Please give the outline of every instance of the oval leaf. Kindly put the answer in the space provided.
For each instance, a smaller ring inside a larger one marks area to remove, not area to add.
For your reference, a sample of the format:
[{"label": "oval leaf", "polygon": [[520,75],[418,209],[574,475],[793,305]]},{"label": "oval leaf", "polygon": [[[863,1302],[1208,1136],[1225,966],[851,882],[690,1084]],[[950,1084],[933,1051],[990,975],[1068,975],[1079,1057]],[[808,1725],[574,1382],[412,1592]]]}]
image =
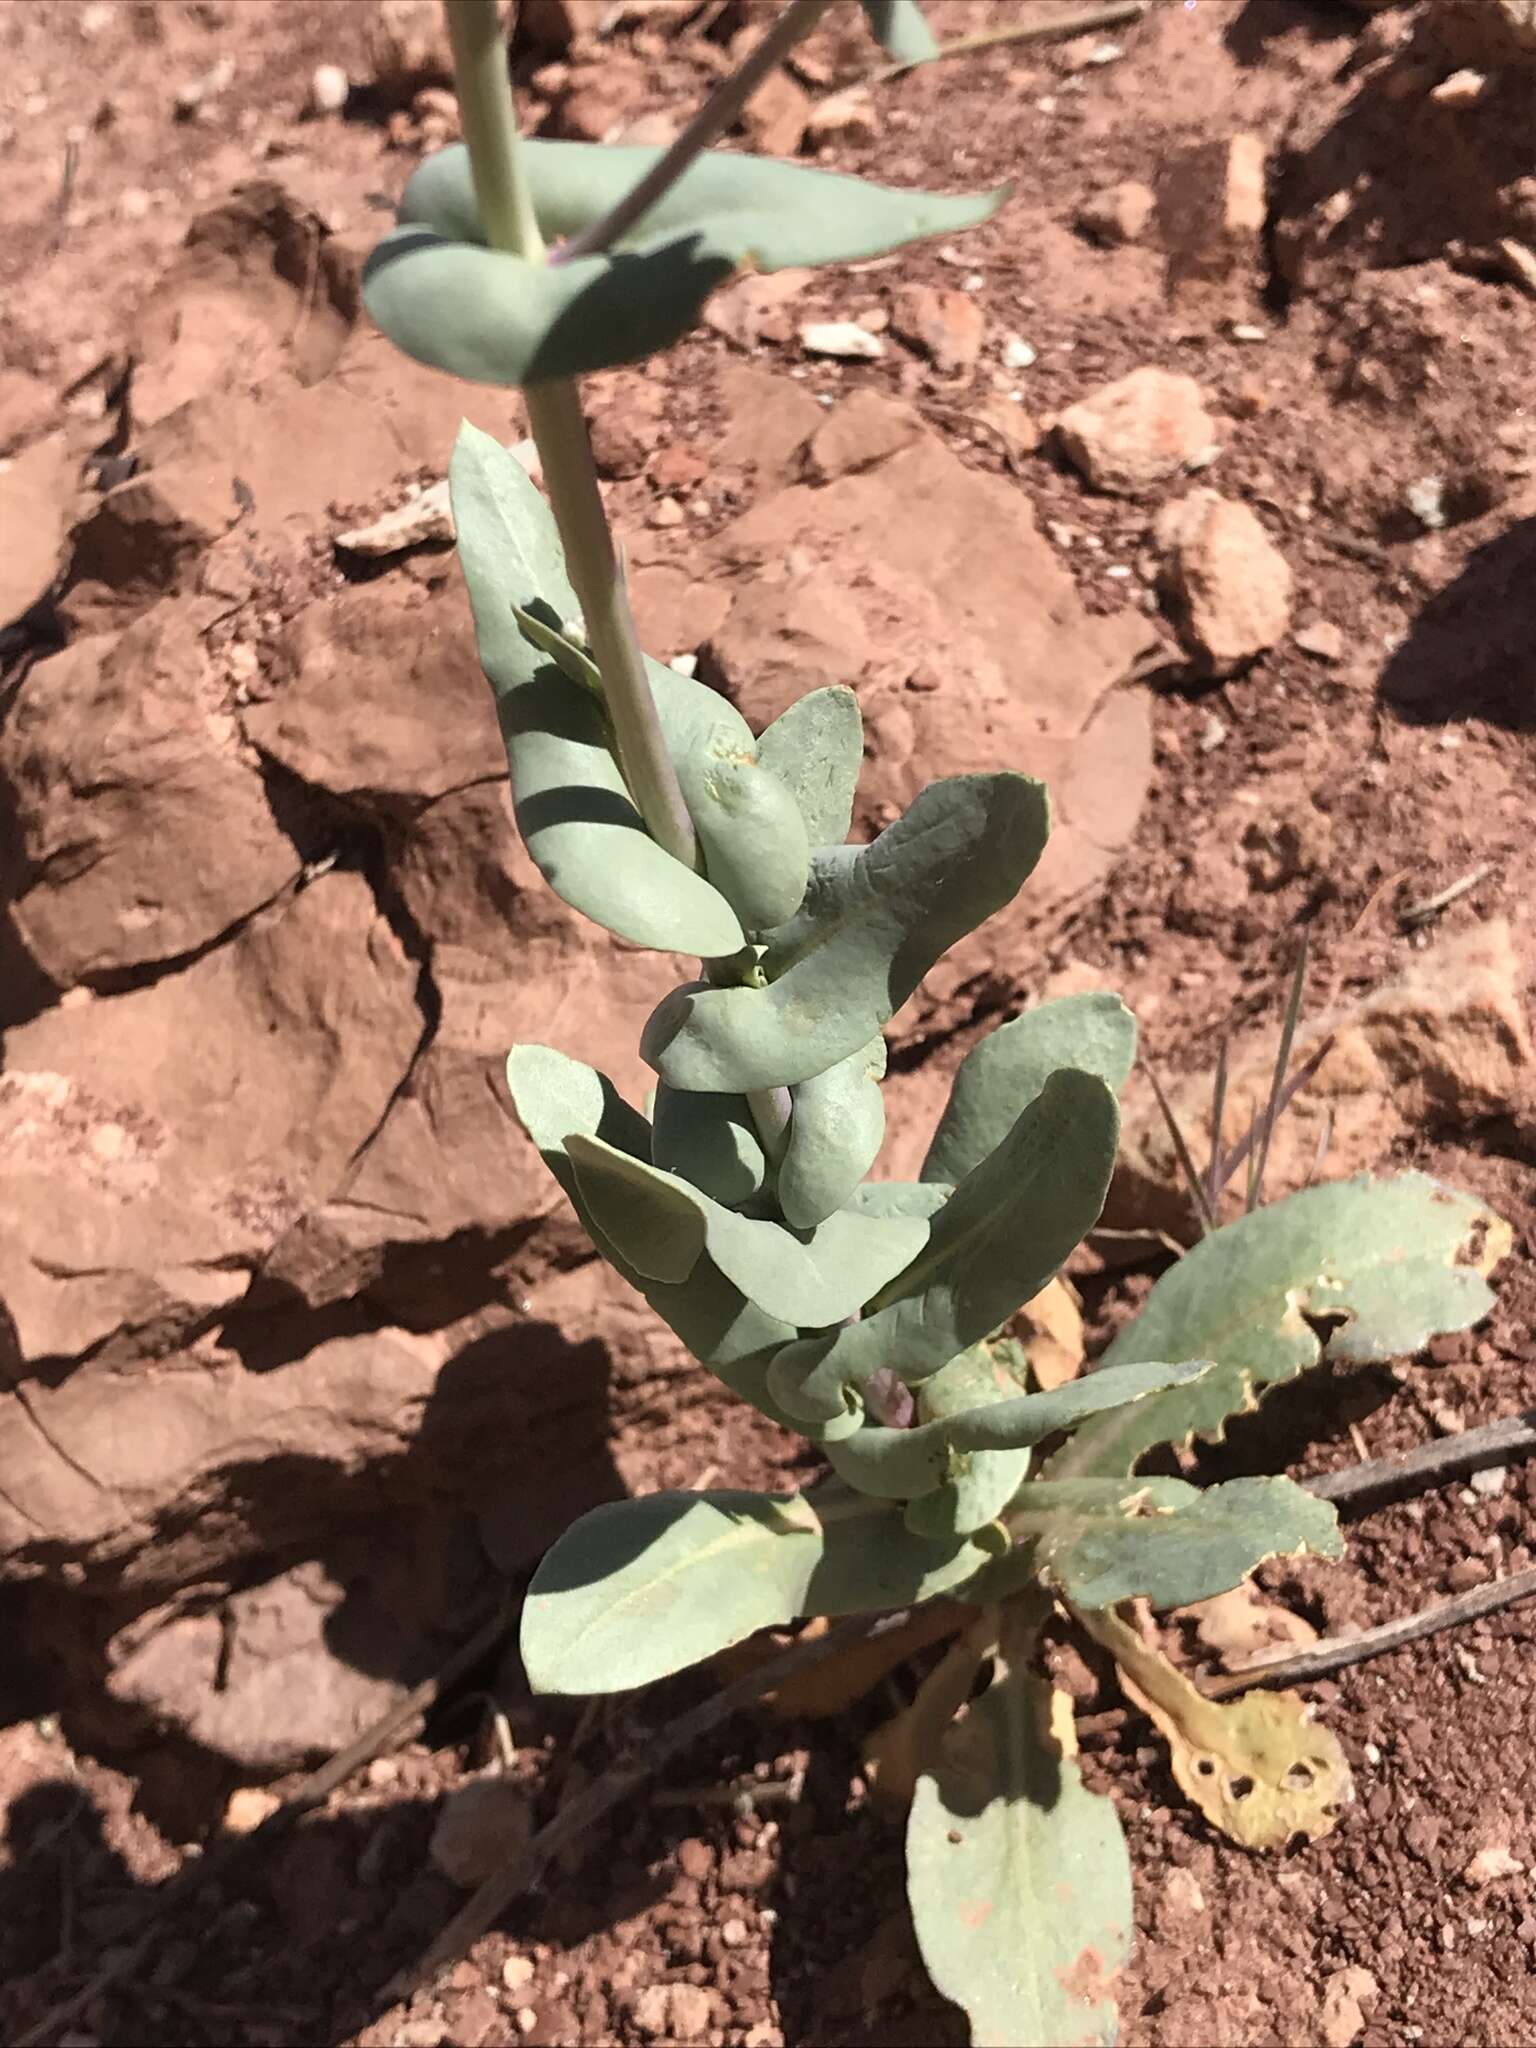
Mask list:
[{"label": "oval leaf", "polygon": [[1066,1067],[1099,1075],[1118,1096],[1136,1058],[1136,1019],[1116,994],[1089,992],[1042,1004],[996,1029],[971,1049],[957,1071],[946,1108],[922,1169],[922,1179],[956,1182],[978,1165],[998,1143],[1053,1072]]},{"label": "oval leaf", "polygon": [[758,737],[758,759],[787,785],[799,805],[812,849],[846,841],[863,760],[862,720],[856,693],[846,686],[834,685],[813,690],[792,704]]},{"label": "oval leaf", "polygon": [[886,1366],[911,1383],[920,1381],[1003,1324],[1021,1304],[1036,1295],[1099,1216],[1114,1160],[1118,1131],[1118,1106],[1112,1092],[1096,1077],[1068,1070],[1054,1074],[993,1154],[969,1174],[935,1214],[924,1253],[886,1288],[859,1323],[827,1336],[804,1340],[780,1353],[773,1370],[774,1395],[791,1412],[818,1421],[846,1411],[846,1389],[860,1389],[873,1372]]},{"label": "oval leaf", "polygon": [[1044,786],[1018,774],[961,775],[931,785],[870,846],[817,853],[803,909],[770,939],[762,964],[769,986],[713,989],[661,1007],[647,1025],[641,1052],[671,1086],[734,1093],[801,1083],[872,1042],[944,951],[1012,899],[1038,860],[1049,831],[1049,808]]},{"label": "oval leaf", "polygon": [[787,1221],[796,1228],[812,1229],[850,1201],[882,1146],[885,1130],[885,1108],[880,1082],[886,1067],[885,1039],[878,1037],[854,1055],[795,1088],[787,1144],[777,1177],[778,1202]]},{"label": "oval leaf", "polygon": [[938,1768],[919,1778],[907,1832],[908,1886],[916,1934],[928,1973],[939,1990],[967,2012],[973,2048],[1072,2048],[1114,2041],[1116,2020],[1111,1988],[1129,1953],[1133,1921],[1129,1855],[1111,1801],[1088,1792],[1053,1727],[1051,1688],[1025,1669],[1005,1669],[946,1737]]},{"label": "oval leaf", "polygon": [[733,953],[745,942],[738,918],[720,893],[650,839],[615,760],[603,707],[524,635],[512,607],[559,622],[577,613],[551,511],[518,462],[489,435],[464,423],[449,468],[460,560],[468,586],[480,658],[495,695],[511,772],[515,816],[530,855],[560,899],[608,930],[640,946],[712,957]]}]

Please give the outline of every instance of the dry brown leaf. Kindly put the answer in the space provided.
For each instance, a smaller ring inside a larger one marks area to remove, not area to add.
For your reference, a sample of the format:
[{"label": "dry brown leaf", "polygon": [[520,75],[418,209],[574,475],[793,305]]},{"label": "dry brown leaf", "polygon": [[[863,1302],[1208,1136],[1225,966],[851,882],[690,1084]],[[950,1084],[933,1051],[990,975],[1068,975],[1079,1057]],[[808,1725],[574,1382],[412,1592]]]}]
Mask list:
[{"label": "dry brown leaf", "polygon": [[[763,1698],[774,1714],[783,1719],[824,1719],[842,1715],[916,1652],[955,1633],[965,1622],[971,1610],[950,1601],[932,1601],[920,1607],[902,1627],[852,1645],[792,1675],[783,1686]],[[743,1676],[780,1654],[792,1638],[776,1632],[758,1637],[722,1653],[714,1663],[728,1679]],[[831,1627],[826,1617],[816,1617],[792,1639],[799,1642],[817,1639]]]},{"label": "dry brown leaf", "polygon": [[1303,1648],[1318,1641],[1317,1631],[1305,1619],[1282,1606],[1264,1600],[1247,1581],[1225,1593],[1176,1611],[1169,1619],[1191,1621],[1201,1642],[1218,1655],[1229,1669],[1241,1669],[1278,1648]]},{"label": "dry brown leaf", "polygon": [[984,1614],[978,1617],[926,1677],[911,1704],[875,1731],[865,1744],[864,1769],[873,1792],[884,1804],[903,1810],[911,1805],[919,1775],[933,1768],[944,1733],[968,1698],[982,1662],[995,1648],[996,1621]]},{"label": "dry brown leaf", "polygon": [[1077,1296],[1065,1278],[1058,1275],[1020,1310],[1013,1328],[1026,1354],[1034,1381],[1040,1390],[1049,1391],[1075,1378],[1083,1367],[1085,1347],[1083,1321]]}]

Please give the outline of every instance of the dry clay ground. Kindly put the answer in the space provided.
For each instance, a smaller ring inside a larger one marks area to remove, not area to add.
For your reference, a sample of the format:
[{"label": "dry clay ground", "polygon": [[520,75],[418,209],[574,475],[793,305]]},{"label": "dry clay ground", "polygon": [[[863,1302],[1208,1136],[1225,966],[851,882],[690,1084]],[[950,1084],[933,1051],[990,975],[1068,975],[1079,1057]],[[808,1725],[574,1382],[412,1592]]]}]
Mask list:
[{"label": "dry clay ground", "polygon": [[[899,1830],[866,1795],[858,1740],[885,1703],[817,1727],[742,1717],[572,1846],[544,1888],[410,2002],[386,1991],[463,1898],[428,1847],[445,1795],[494,1766],[488,1691],[511,1746],[496,1844],[553,1812],[704,1681],[595,1717],[532,1701],[494,1659],[305,1821],[142,1915],[220,1829],[248,1826],[431,1670],[579,1507],[628,1487],[794,1481],[805,1450],[733,1411],[594,1270],[508,1125],[494,1070],[513,1037],[546,1037],[637,1082],[632,1035],[659,987],[657,962],[593,943],[528,882],[443,525],[430,496],[461,410],[513,440],[518,407],[396,364],[357,311],[354,269],[419,152],[452,132],[430,6],[38,2],[0,16],[6,330],[1,366],[0,1125],[0,1547],[13,1702],[0,1742],[0,2024],[8,2037],[85,2042],[940,2041],[962,2031],[924,1985],[900,1899]],[[1428,10],[1205,0],[1057,48],[999,47],[840,98],[870,60],[850,8],[759,104],[756,145],[907,183],[1015,182],[1009,205],[963,245],[722,297],[710,327],[648,371],[593,381],[597,446],[650,646],[686,654],[759,720],[814,681],[854,680],[871,734],[867,829],[935,772],[1009,762],[1051,779],[1058,840],[1022,903],[964,948],[893,1030],[891,1173],[908,1163],[975,1031],[1049,988],[1116,986],[1195,1126],[1218,1035],[1239,1047],[1233,1117],[1258,1085],[1302,929],[1313,953],[1306,1036],[1336,1042],[1287,1122],[1272,1181],[1416,1164],[1487,1197],[1515,1228],[1492,1320],[1404,1366],[1317,1375],[1199,1459],[1200,1472],[1329,1469],[1536,1405],[1531,1313],[1532,483],[1529,75]],[[1323,1844],[1263,1862],[1224,1845],[1187,1809],[1135,1721],[1109,1726],[1085,1762],[1123,1814],[1138,1871],[1139,1946],[1121,1998],[1130,2043],[1511,2043],[1536,2034],[1533,1610],[1521,1607],[1313,1686],[1356,1771],[1358,1802]],[[1344,1565],[1269,1572],[1293,1631],[1355,1629],[1532,1563],[1536,1468],[1516,1466],[1355,1519]],[[571,4],[518,50],[530,121],[555,134],[655,137],[706,88],[753,9]],[[1136,1091],[1110,1222],[1189,1233],[1164,1143]],[[1075,1267],[1097,1341],[1150,1284],[1147,1242],[1101,1241]],[[1018,19],[1018,9],[936,0],[944,36]],[[1062,1651],[1062,1673],[1090,1714],[1117,1703],[1098,1670]],[[410,501],[410,544],[337,543]],[[858,357],[808,352],[802,327],[855,322]],[[311,109],[318,64],[348,72],[345,109]]]}]

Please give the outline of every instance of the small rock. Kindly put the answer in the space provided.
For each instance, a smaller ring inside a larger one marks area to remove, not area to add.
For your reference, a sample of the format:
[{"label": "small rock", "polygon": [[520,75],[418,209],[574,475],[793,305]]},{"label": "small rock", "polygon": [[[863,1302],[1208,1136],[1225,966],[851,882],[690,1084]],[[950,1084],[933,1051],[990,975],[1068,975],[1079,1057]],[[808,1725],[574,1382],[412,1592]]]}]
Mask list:
[{"label": "small rock", "polygon": [[531,1822],[527,1799],[522,1788],[503,1777],[484,1777],[454,1788],[445,1798],[429,1844],[429,1853],[435,1866],[454,1883],[468,1890],[510,1863],[530,1838]]},{"label": "small rock", "polygon": [[536,1966],[531,1958],[521,1955],[511,1955],[504,1960],[501,1973],[503,1985],[508,1992],[515,1994],[532,1982],[536,1972]]},{"label": "small rock", "polygon": [[831,95],[814,106],[808,115],[805,132],[812,145],[819,147],[835,143],[851,144],[872,140],[877,132],[877,121],[871,93],[867,87],[855,86]]},{"label": "small rock", "polygon": [[872,389],[860,389],[839,404],[811,438],[807,455],[807,469],[823,483],[871,467],[914,441],[922,431],[921,419],[908,407]]},{"label": "small rock", "polygon": [[1078,213],[1077,222],[1079,229],[1094,239],[1111,246],[1128,244],[1141,240],[1156,211],[1156,197],[1152,189],[1137,180],[1124,180],[1108,187],[1093,196]]},{"label": "small rock", "polygon": [[1261,137],[1242,132],[1227,139],[1196,143],[1171,155],[1159,176],[1157,202],[1160,235],[1168,253],[1168,289],[1175,298],[1226,298],[1236,281],[1246,294],[1258,285],[1264,266],[1263,239],[1267,215],[1267,158]]},{"label": "small rock", "polygon": [[1536,297],[1536,254],[1522,241],[1512,238],[1501,238],[1495,245],[1495,252],[1504,271],[1510,280],[1532,295]]},{"label": "small rock", "polygon": [[706,1843],[698,1838],[686,1838],[679,1844],[676,1852],[679,1868],[686,1877],[695,1882],[701,1882],[708,1876],[714,1862],[713,1854]]},{"label": "small rock", "polygon": [[741,125],[754,152],[771,157],[789,158],[798,154],[813,107],[811,96],[781,66],[769,76],[752,96],[742,114]]},{"label": "small rock", "polygon": [[805,323],[800,329],[800,339],[803,349],[810,354],[853,360],[876,360],[885,354],[883,340],[854,321]]},{"label": "small rock", "polygon": [[1487,1845],[1475,1854],[1462,1873],[1464,1883],[1480,1888],[1504,1878],[1519,1875],[1524,1871],[1525,1865],[1513,1855],[1505,1844]]},{"label": "small rock", "polygon": [[1038,422],[1019,402],[999,392],[989,394],[972,408],[970,416],[996,435],[1010,459],[1019,458],[1034,451],[1040,444],[1041,432]]},{"label": "small rock", "polygon": [[1228,675],[1276,643],[1289,626],[1293,581],[1289,566],[1250,507],[1225,499],[1212,490],[1198,490],[1160,515],[1156,530],[1158,541],[1168,552],[1166,576],[1187,642],[1209,675]]},{"label": "small rock", "polygon": [[1474,1494],[1486,1498],[1496,1497],[1503,1492],[1507,1477],[1507,1468],[1501,1464],[1479,1470],[1470,1476],[1469,1485]]},{"label": "small rock", "polygon": [[1488,82],[1486,74],[1472,68],[1461,68],[1451,74],[1432,89],[1428,97],[1437,104],[1446,107],[1465,107],[1483,98]]},{"label": "small rock", "polygon": [[1351,1967],[1330,1975],[1324,1987],[1321,2016],[1321,2029],[1326,2048],[1348,2048],[1365,2029],[1363,2002],[1374,2000],[1379,1994],[1378,1982],[1369,1971],[1359,1967]]},{"label": "small rock", "polygon": [[1446,479],[1442,476],[1430,475],[1412,481],[1404,490],[1404,502],[1418,523],[1427,531],[1437,531],[1444,528],[1448,522],[1445,501]]},{"label": "small rock", "polygon": [[670,114],[659,110],[644,114],[620,128],[612,137],[616,145],[655,147],[667,147],[675,140],[679,130],[678,124]]},{"label": "small rock", "polygon": [[1128,496],[1140,493],[1188,468],[1209,460],[1216,433],[1198,384],[1188,376],[1145,365],[1066,409],[1055,422],[1055,432],[1065,453],[1096,488]]},{"label": "small rock", "polygon": [[282,1802],[278,1795],[263,1787],[246,1786],[238,1788],[230,1794],[223,1817],[223,1827],[226,1834],[243,1835],[252,1833],[280,1808]]},{"label": "small rock", "polygon": [[721,1944],[727,1948],[737,1948],[745,1946],[750,1939],[750,1931],[745,1920],[739,1917],[733,1917],[726,1920],[721,1927],[720,1934]]},{"label": "small rock", "polygon": [[748,275],[711,296],[704,307],[705,323],[738,347],[750,350],[761,340],[783,343],[789,339],[793,330],[787,308],[789,300],[805,288],[813,273],[807,269],[792,269],[761,275]]},{"label": "small rock", "polygon": [[1162,1889],[1162,1904],[1165,1912],[1174,1917],[1190,1918],[1203,1914],[1206,1909],[1206,1901],[1202,1890],[1192,1873],[1176,1866],[1169,1872]]},{"label": "small rock", "polygon": [[702,2043],[708,2034],[713,2017],[713,2000],[705,1988],[686,1983],[646,1986],[637,1996],[631,2009],[634,2022],[641,2033],[652,2039],[678,2045]]},{"label": "small rock", "polygon": [[914,286],[899,292],[892,311],[892,328],[901,339],[930,359],[941,374],[952,375],[972,369],[978,361],[985,331],[985,317],[976,299],[965,291],[939,290],[926,286]]},{"label": "small rock", "polygon": [[1030,367],[1038,360],[1038,351],[1026,340],[1015,333],[1009,333],[1005,339],[1001,355],[1003,366],[1011,371],[1021,371]]},{"label": "small rock", "polygon": [[676,528],[685,523],[686,515],[682,506],[675,497],[667,496],[659,500],[651,509],[647,516],[647,524],[654,529],[661,530]]},{"label": "small rock", "polygon": [[316,66],[311,76],[307,99],[307,110],[316,115],[338,114],[345,107],[350,93],[350,81],[344,68],[335,64],[324,63]]},{"label": "small rock", "polygon": [[235,77],[236,67],[233,58],[224,57],[214,64],[208,71],[178,87],[174,97],[174,113],[177,120],[185,121],[197,118],[208,104],[226,90]]},{"label": "small rock", "polygon": [[533,2007],[525,2005],[515,2009],[514,2022],[519,2033],[529,2037],[537,2028],[539,2021],[538,2013]]},{"label": "small rock", "polygon": [[1296,646],[1305,653],[1322,662],[1333,664],[1343,659],[1346,649],[1343,632],[1333,621],[1313,620],[1297,628],[1293,636]]},{"label": "small rock", "polygon": [[336,535],[334,545],[338,550],[370,557],[389,556],[426,543],[452,541],[456,535],[450,504],[449,487],[446,479],[432,485],[368,525]]}]

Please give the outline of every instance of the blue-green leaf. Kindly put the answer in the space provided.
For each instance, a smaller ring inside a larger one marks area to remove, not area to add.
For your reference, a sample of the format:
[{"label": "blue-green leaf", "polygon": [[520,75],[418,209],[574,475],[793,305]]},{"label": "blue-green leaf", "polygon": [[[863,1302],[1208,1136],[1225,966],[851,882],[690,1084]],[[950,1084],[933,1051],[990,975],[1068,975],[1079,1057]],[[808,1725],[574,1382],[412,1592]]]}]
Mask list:
[{"label": "blue-green leaf", "polygon": [[684,1282],[672,1284],[643,1277],[602,1233],[584,1203],[566,1145],[573,1134],[595,1137],[638,1158],[648,1158],[654,1140],[648,1122],[623,1102],[606,1078],[560,1052],[537,1046],[519,1046],[508,1056],[507,1077],[516,1112],[602,1255],[674,1331],[692,1354],[776,1422],[788,1421],[765,1387],[768,1365],[776,1351],[798,1334],[795,1325],[767,1315],[728,1281],[707,1255],[699,1257]]},{"label": "blue-green leaf", "polygon": [[[528,850],[549,885],[570,906],[633,944],[712,957],[739,951],[745,937],[734,911],[719,892],[650,839],[612,751],[607,717],[601,704],[526,637],[512,608],[557,624],[578,612],[551,512],[520,464],[490,436],[465,423],[449,469],[460,560],[469,590],[481,661],[494,692],[511,771],[515,815]],[[737,716],[720,698],[713,698],[725,719]]]},{"label": "blue-green leaf", "polygon": [[789,706],[758,738],[758,759],[791,789],[801,810],[811,848],[840,844],[847,839],[863,756],[862,720],[856,693],[844,685],[830,685],[810,692]]},{"label": "blue-green leaf", "polygon": [[873,1040],[947,948],[1012,899],[1040,857],[1050,826],[1044,785],[1017,774],[959,775],[928,786],[901,817],[868,846],[818,851],[803,909],[771,937],[762,965],[769,986],[712,989],[666,999],[647,1024],[641,1051],[670,1086],[731,1093],[794,1084],[823,1072]]},{"label": "blue-green leaf", "polygon": [[[1213,1359],[1217,1371],[1124,1415],[1107,1416],[1083,1429],[1052,1461],[1053,1477],[1126,1474],[1155,1445],[1200,1437],[1219,1440],[1230,1416],[1255,1407],[1265,1387],[1292,1379],[1324,1358],[1378,1360],[1416,1352],[1435,1334],[1467,1328],[1487,1313],[1494,1299],[1484,1276],[1510,1247],[1510,1227],[1483,1205],[1414,1172],[1383,1181],[1366,1176],[1306,1190],[1246,1216],[1207,1236],[1159,1280],[1140,1314],[1108,1347],[1106,1365],[1153,1357]],[[1325,1340],[1308,1318],[1340,1322]]]},{"label": "blue-green leaf", "polygon": [[716,1201],[731,1207],[739,1206],[760,1192],[766,1179],[766,1157],[748,1105],[741,1095],[679,1093],[661,1084],[656,1091],[652,1136],[653,1164],[684,1179]]},{"label": "blue-green leaf", "polygon": [[1099,1075],[1118,1096],[1136,1058],[1136,1020],[1116,994],[1089,992],[1044,1003],[999,1027],[971,1049],[957,1071],[946,1108],[923,1167],[923,1179],[956,1182],[985,1158],[1056,1069],[1071,1068]]},{"label": "blue-green leaf", "polygon": [[881,1149],[885,1130],[885,1108],[880,1082],[886,1068],[886,1045],[880,1036],[854,1055],[795,1087],[787,1145],[778,1171],[777,1195],[785,1219],[795,1228],[812,1229],[849,1202]]},{"label": "blue-green leaf", "polygon": [[1033,1545],[1034,1563],[1050,1585],[1081,1608],[1105,1608],[1139,1597],[1160,1609],[1189,1605],[1233,1589],[1268,1558],[1308,1553],[1334,1559],[1344,1551],[1334,1508],[1284,1477],[1239,1479],[1201,1491],[1174,1479],[1026,1482],[1016,1494],[1006,1520],[1015,1536]]},{"label": "blue-green leaf", "polygon": [[920,1602],[963,1583],[996,1556],[1000,1540],[929,1542],[908,1534],[893,1511],[831,1486],[804,1495],[770,1496],[748,1492],[662,1493],[599,1507],[560,1536],[536,1571],[523,1612],[520,1650],[535,1690],[579,1694],[627,1690],[681,1670],[765,1627],[782,1626],[803,1615],[863,1612]]},{"label": "blue-green leaf", "polygon": [[1099,1078],[1066,1069],[1055,1073],[994,1152],[968,1175],[934,1216],[924,1252],[874,1300],[858,1324],[787,1347],[774,1362],[772,1381],[774,1395],[790,1413],[822,1421],[847,1411],[848,1399],[882,1366],[915,1384],[1000,1326],[1042,1287],[1098,1217],[1114,1162],[1119,1120],[1116,1098]]},{"label": "blue-green leaf", "polygon": [[582,1199],[599,1230],[645,1278],[676,1284],[685,1279],[704,1250],[726,1278],[772,1317],[820,1328],[852,1314],[910,1260],[928,1235],[928,1224],[917,1218],[875,1219],[843,1211],[803,1236],[768,1218],[751,1218],[724,1207],[684,1181],[595,1136],[574,1133],[565,1140]]},{"label": "blue-green leaf", "polygon": [[[952,233],[990,217],[1006,191],[956,197],[893,190],[852,178],[733,153],[705,153],[608,253],[576,259],[532,262],[486,247],[464,146],[455,144],[425,161],[406,187],[396,228],[373,250],[364,268],[364,296],[371,316],[397,346],[417,360],[474,382],[509,386],[571,376],[646,357],[690,331],[709,292],[736,272],[862,260],[928,235]],[[546,239],[572,238],[605,215],[661,155],[656,149],[534,139],[522,145],[534,208]]]},{"label": "blue-green leaf", "polygon": [[916,1933],[926,1968],[937,1988],[967,2012],[973,2048],[1078,2048],[1114,2042],[1116,2022],[1112,1986],[1130,1951],[1133,1920],[1130,1859],[1111,1801],[1087,1791],[1052,1726],[1050,1685],[1023,1666],[1003,1666],[991,1686],[949,1730],[936,1768],[919,1778],[907,1832],[908,1887]]},{"label": "blue-green leaf", "polygon": [[938,52],[939,46],[917,0],[861,0],[873,37],[896,63],[910,67],[931,60]]},{"label": "blue-green leaf", "polygon": [[683,797],[696,829],[710,881],[730,903],[748,934],[767,932],[787,920],[803,901],[810,868],[810,846],[802,814],[790,789],[721,726],[703,744],[675,758]]}]

